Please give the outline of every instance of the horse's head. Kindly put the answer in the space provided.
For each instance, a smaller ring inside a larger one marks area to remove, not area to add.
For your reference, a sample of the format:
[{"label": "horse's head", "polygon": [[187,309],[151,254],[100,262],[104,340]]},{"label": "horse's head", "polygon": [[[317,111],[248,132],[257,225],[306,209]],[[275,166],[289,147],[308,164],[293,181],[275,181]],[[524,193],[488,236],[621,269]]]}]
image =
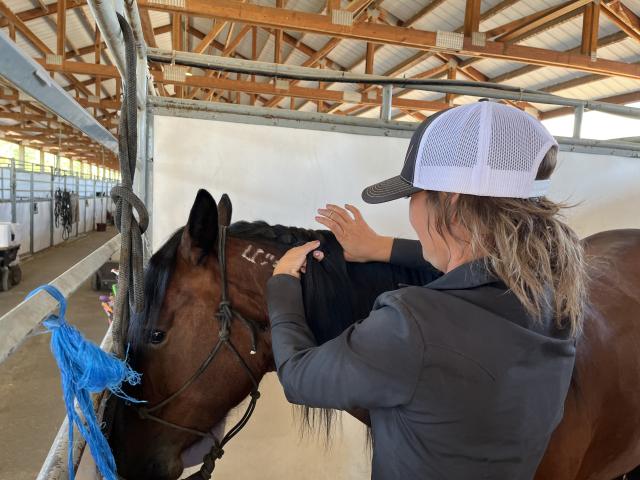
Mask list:
[{"label": "horse's head", "polygon": [[[120,475],[127,479],[177,479],[183,470],[182,453],[201,440],[197,435],[169,425],[207,432],[222,424],[227,413],[250,393],[253,387],[252,379],[234,352],[224,343],[212,361],[206,362],[220,338],[221,317],[216,316],[221,298],[221,276],[218,246],[220,226],[229,226],[231,215],[231,203],[225,194],[218,205],[208,192],[200,189],[191,210],[187,225],[178,231],[151,259],[145,273],[145,310],[131,319],[128,335],[130,359],[135,369],[142,373],[142,385],[131,394],[147,402],[144,406],[159,421],[148,418],[139,408],[119,402],[116,407],[110,440]],[[252,347],[251,330],[235,318],[231,323],[229,339],[258,381],[273,365],[264,299],[264,286],[272,271],[272,262],[241,262],[248,243],[236,239],[225,247],[228,296],[233,308],[246,318],[254,320],[263,328],[258,329],[256,354],[250,354]],[[165,402],[184,387],[182,392]]]}]

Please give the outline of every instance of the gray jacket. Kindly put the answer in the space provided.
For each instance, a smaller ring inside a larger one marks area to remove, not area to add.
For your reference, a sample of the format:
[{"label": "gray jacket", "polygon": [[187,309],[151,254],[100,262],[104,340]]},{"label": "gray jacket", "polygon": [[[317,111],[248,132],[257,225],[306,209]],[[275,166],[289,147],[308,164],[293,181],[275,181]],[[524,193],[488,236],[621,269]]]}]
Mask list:
[{"label": "gray jacket", "polygon": [[[268,281],[268,306],[272,329],[273,351],[279,377],[289,401],[293,403],[340,409],[358,407],[370,409],[373,443],[372,479],[468,480],[473,479],[532,480],[553,431],[561,419],[575,359],[575,341],[554,327],[550,314],[537,323],[529,317],[520,303],[501,281],[488,273],[480,260],[459,267],[423,287],[407,287],[379,295],[369,317],[355,324],[333,340],[318,346],[305,320],[300,282],[290,275],[276,275]],[[390,262],[407,266],[424,266],[419,243],[407,240],[395,240]]]}]

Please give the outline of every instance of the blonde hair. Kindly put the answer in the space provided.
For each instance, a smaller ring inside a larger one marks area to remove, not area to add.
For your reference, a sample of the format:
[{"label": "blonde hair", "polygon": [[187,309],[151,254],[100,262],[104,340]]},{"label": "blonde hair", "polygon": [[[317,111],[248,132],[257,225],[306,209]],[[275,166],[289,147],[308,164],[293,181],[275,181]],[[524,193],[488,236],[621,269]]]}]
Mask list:
[{"label": "blonde hair", "polygon": [[[454,202],[454,194],[428,191],[427,202],[433,207],[435,228],[441,236],[445,231],[456,238],[451,227],[454,222],[469,232],[469,247],[474,257],[484,257],[487,268],[505,283],[534,319],[540,320],[544,311],[551,311],[558,328],[569,328],[572,335],[577,335],[581,330],[586,300],[587,280],[587,271],[584,251],[577,235],[560,217],[560,210],[566,207],[545,197],[530,199],[484,197],[462,194]],[[537,173],[537,179],[547,179],[555,169],[557,152],[554,147],[544,158]]]}]

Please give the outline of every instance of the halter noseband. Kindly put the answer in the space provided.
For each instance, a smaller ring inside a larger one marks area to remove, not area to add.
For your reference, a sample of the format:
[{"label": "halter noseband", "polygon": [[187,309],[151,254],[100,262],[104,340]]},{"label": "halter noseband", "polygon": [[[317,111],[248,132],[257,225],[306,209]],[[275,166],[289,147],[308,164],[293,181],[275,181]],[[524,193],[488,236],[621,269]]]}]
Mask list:
[{"label": "halter noseband", "polygon": [[[199,471],[189,476],[186,480],[209,480],[215,467],[215,463],[224,453],[223,447],[244,428],[253,413],[260,394],[258,390],[258,379],[231,340],[230,335],[231,324],[234,317],[239,319],[249,330],[251,334],[252,349],[250,353],[255,354],[257,350],[257,340],[258,330],[262,329],[258,322],[246,318],[231,306],[227,291],[226,250],[227,227],[220,225],[219,229],[218,256],[221,279],[221,298],[215,315],[220,324],[218,341],[200,366],[188,380],[176,391],[168,397],[152,407],[136,407],[140,418],[153,421],[166,426],[198,436],[213,439],[213,444],[210,450],[203,458],[203,464]],[[210,433],[182,426],[165,420],[153,414],[177,398],[185,391],[204,373],[220,351],[225,344],[233,353],[253,383],[253,388],[250,394],[251,399],[243,416],[224,436],[220,441]]]}]

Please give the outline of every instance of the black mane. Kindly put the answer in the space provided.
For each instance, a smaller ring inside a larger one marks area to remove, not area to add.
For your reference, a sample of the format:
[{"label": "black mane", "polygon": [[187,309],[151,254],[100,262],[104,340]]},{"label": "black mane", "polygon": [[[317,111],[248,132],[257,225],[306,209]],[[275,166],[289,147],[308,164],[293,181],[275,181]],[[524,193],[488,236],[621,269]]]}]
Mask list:
[{"label": "black mane", "polygon": [[[308,323],[318,342],[323,343],[339,335],[345,328],[368,315],[377,296],[383,292],[399,288],[399,284],[417,285],[426,284],[440,274],[433,268],[411,269],[383,263],[352,263],[344,261],[343,250],[333,234],[327,230],[313,230],[277,225],[272,226],[262,221],[251,222],[239,221],[229,226],[229,236],[268,243],[282,250],[313,240],[319,240],[325,257],[321,263],[312,259],[307,262],[307,272],[302,278],[304,301]],[[140,315],[132,317],[129,329],[128,340],[133,355],[143,347],[160,311],[169,280],[174,270],[175,260],[183,229],[181,227],[151,258],[145,272],[145,308]]]}]

